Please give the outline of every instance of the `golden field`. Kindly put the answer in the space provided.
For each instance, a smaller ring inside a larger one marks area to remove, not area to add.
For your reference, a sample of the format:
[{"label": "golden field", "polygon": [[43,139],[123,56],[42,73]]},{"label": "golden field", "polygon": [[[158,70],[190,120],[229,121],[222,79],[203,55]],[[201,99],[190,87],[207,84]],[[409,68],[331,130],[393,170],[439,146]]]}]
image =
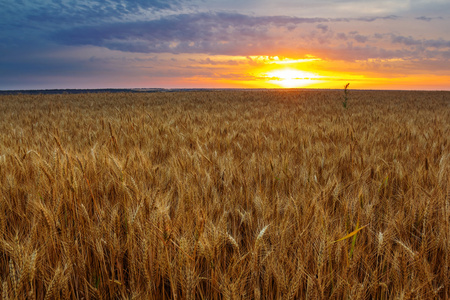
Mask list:
[{"label": "golden field", "polygon": [[450,92],[412,92],[350,91],[347,110],[342,105],[343,93],[338,91],[215,91],[207,92],[89,94],[0,96],[0,293],[4,299],[447,299],[450,294]]}]

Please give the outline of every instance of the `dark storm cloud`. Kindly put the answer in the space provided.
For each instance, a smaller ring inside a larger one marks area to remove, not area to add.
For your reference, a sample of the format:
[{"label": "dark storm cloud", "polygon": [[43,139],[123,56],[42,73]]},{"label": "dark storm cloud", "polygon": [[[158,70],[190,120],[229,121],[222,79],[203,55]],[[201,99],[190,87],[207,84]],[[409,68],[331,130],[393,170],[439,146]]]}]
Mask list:
[{"label": "dark storm cloud", "polygon": [[[293,31],[307,25],[319,23],[316,27],[323,35],[329,31],[329,26],[323,23],[350,22],[372,22],[377,19],[394,19],[394,16],[371,18],[344,19],[340,18],[304,18],[281,16],[255,16],[225,12],[206,12],[198,13],[173,15],[150,21],[124,22],[119,22],[86,26],[77,26],[69,29],[65,29],[55,32],[52,36],[53,41],[66,45],[90,45],[128,52],[157,53],[165,52],[174,53],[200,53],[238,55],[248,55],[263,54],[264,50],[277,50],[277,45],[282,49],[282,44],[286,44],[282,37],[271,36],[270,29]],[[312,31],[309,35],[322,43],[326,43],[331,36],[322,36]],[[363,43],[368,39],[361,34],[353,37],[358,42]]]},{"label": "dark storm cloud", "polygon": [[130,19],[135,20],[162,13],[167,11],[174,12],[181,8],[181,3],[188,4],[190,0],[93,0],[81,0],[77,1],[59,0],[34,1],[26,0],[5,2],[0,0],[0,56],[15,55],[16,51],[23,52],[24,48],[31,53],[38,53],[47,49],[54,49],[58,46],[49,38],[49,34],[57,30],[73,28],[79,26],[96,26],[106,22],[119,24]]},{"label": "dark storm cloud", "polygon": [[194,14],[180,14],[149,21],[125,22],[106,24],[95,26],[83,26],[59,31],[52,35],[53,40],[66,45],[93,45],[128,52],[158,53],[162,52],[179,53],[195,53],[234,54],[244,50],[238,48],[245,47],[249,53],[260,46],[265,45],[264,39],[268,38],[268,29],[275,27],[285,27],[295,25],[330,21],[329,19],[319,18],[267,17],[257,17],[234,13],[198,13]]},{"label": "dark storm cloud", "polygon": [[[146,9],[150,8],[157,9],[167,9],[172,8],[177,5],[184,1],[179,0],[110,0],[109,3],[114,3],[118,6],[121,6],[121,9],[129,12],[133,12],[141,8]],[[100,0],[96,2],[103,3],[108,1]]]},{"label": "dark storm cloud", "polygon": [[[25,0],[21,1],[11,1],[7,4],[0,2],[0,25],[16,34],[15,30],[28,31],[37,30],[41,32],[46,32],[55,28],[68,28],[75,26],[98,24],[106,22],[115,22],[138,18],[145,14],[157,14],[163,11],[176,11],[181,7],[181,3],[189,3],[189,1],[177,0],[139,0],[135,1],[127,0],[93,0],[67,1],[36,1]],[[6,32],[0,33],[0,36],[8,33]]]}]

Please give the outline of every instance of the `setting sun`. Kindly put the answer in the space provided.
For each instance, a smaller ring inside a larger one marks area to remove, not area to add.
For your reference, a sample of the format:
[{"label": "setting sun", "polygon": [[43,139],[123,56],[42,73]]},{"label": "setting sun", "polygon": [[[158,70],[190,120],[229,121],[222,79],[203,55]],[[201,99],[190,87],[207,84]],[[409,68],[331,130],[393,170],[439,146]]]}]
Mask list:
[{"label": "setting sun", "polygon": [[313,73],[308,72],[299,70],[291,69],[282,69],[280,70],[275,70],[267,73],[268,80],[269,82],[280,86],[286,88],[294,88],[303,87],[307,85],[311,84],[319,78],[319,76]]},{"label": "setting sun", "polygon": [[402,0],[332,1],[283,0],[273,1],[212,1],[194,0],[190,1],[168,0],[163,1],[103,0],[62,1],[46,0],[38,1],[22,0],[11,2],[7,9],[0,9],[1,30],[0,41],[8,41],[0,44],[0,92],[13,90],[124,88],[205,89],[218,88],[293,89],[342,89],[343,85],[350,82],[353,89],[369,89],[450,90],[450,70],[448,61],[450,48],[450,0],[408,1],[415,4],[407,5]]}]

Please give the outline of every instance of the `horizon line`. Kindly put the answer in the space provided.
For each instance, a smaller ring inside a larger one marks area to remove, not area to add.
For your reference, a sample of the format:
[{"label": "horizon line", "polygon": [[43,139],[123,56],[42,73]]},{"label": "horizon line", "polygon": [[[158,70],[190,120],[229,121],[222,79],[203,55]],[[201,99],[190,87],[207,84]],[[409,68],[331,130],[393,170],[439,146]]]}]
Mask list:
[{"label": "horizon line", "polygon": [[[22,89],[0,90],[0,95],[36,94],[65,94],[63,93],[72,94],[89,93],[118,92],[144,93],[157,92],[166,92],[201,91],[341,91],[345,88],[338,89],[334,88],[255,88],[51,88],[49,89]],[[395,91],[402,92],[400,91],[409,92],[450,92],[450,87],[448,90],[442,89],[397,89],[363,89],[359,88],[357,89],[348,89],[351,91]]]}]

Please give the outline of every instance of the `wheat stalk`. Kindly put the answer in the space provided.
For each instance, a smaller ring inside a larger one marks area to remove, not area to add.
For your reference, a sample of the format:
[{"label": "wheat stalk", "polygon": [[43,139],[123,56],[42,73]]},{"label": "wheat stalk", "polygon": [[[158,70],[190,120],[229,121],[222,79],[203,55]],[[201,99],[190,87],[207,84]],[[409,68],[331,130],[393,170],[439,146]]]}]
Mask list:
[{"label": "wheat stalk", "polygon": [[228,91],[120,94],[36,95],[0,96],[0,242],[1,292],[4,299],[172,298],[227,299],[237,298],[272,299],[362,298],[385,299],[407,296],[425,298],[449,298],[449,186],[449,92],[355,91],[351,92],[352,113],[336,113],[336,98],[342,98],[342,91]]}]

